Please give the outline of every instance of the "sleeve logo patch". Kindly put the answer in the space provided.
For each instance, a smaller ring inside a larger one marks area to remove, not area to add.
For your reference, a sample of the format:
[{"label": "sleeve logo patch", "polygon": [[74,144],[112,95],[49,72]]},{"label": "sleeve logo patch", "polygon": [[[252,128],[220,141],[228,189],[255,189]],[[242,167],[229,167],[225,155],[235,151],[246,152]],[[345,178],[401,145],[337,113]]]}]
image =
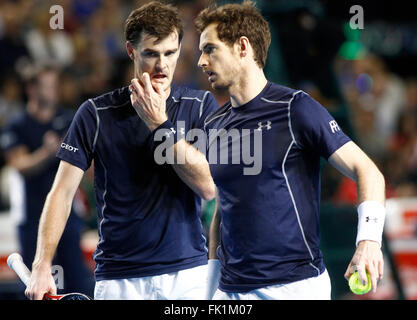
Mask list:
[{"label": "sleeve logo patch", "polygon": [[61,143],[61,148],[64,149],[68,150],[69,151],[74,152],[74,153],[78,151],[78,148],[76,148],[72,146],[65,143]]},{"label": "sleeve logo patch", "polygon": [[333,133],[337,132],[341,130],[336,121],[334,120],[333,120],[329,122],[330,128],[332,132]]}]

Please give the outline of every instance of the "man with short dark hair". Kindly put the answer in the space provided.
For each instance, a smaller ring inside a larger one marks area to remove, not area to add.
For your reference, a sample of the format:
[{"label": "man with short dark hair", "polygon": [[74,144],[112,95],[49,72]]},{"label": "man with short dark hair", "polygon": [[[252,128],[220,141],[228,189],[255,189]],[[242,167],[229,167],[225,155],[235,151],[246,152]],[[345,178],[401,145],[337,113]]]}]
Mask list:
[{"label": "man with short dark hair", "polygon": [[[200,219],[201,198],[208,200],[214,197],[214,184],[210,174],[208,164],[203,155],[180,135],[196,128],[202,128],[207,115],[217,109],[217,104],[213,95],[206,91],[188,89],[171,84],[181,47],[182,25],[175,7],[157,2],[151,2],[133,11],[127,19],[125,31],[127,52],[134,64],[135,76],[130,85],[85,101],[78,110],[57,156],[62,159],[54,183],[46,201],[40,224],[37,251],[30,283],[25,294],[32,299],[41,299],[44,293],[53,292],[55,288],[50,273],[50,262],[66,221],[69,207],[76,189],[84,173],[94,160],[95,180],[95,192],[98,210],[98,222],[99,242],[93,257],[97,265],[95,272],[96,283],[94,299],[203,299],[206,281],[207,255]],[[160,165],[155,162],[154,151],[169,139],[170,143],[166,150],[186,162],[174,161]],[[163,141],[156,137],[162,132],[167,138]]]},{"label": "man with short dark hair", "polygon": [[[358,230],[355,253],[345,273],[347,279],[355,270],[366,283],[365,271],[369,272],[374,292],[378,281],[383,275],[383,259],[380,247],[385,215],[384,177],[375,165],[358,146],[347,137],[327,110],[303,91],[291,89],[268,81],[263,72],[270,42],[270,36],[268,24],[251,2],[246,1],[242,4],[230,4],[203,10],[196,19],[196,26],[200,34],[200,48],[202,52],[198,64],[207,75],[212,87],[227,90],[231,100],[206,119],[205,128],[208,138],[209,155],[232,149],[220,163],[209,160],[211,173],[218,189],[219,213],[215,212],[210,232],[208,299],[212,298],[220,276],[219,287],[213,299],[330,299],[331,288],[330,281],[319,246],[320,172],[320,157],[325,158],[340,171],[357,182],[358,190]],[[218,143],[219,132],[242,132],[241,158],[245,158],[247,150],[253,150],[262,168],[253,174],[245,173],[245,163],[236,163],[236,150],[232,141],[228,140]]]}]

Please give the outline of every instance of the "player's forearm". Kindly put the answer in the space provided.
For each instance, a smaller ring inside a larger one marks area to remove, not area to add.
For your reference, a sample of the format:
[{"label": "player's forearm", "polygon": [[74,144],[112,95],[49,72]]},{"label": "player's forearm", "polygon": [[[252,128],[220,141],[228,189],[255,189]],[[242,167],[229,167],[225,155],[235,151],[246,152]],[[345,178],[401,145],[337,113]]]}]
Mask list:
[{"label": "player's forearm", "polygon": [[66,223],[71,210],[72,200],[68,195],[58,190],[52,190],[47,197],[41,217],[39,226],[36,253],[33,265],[51,265],[53,257],[60,239],[65,228]]},{"label": "player's forearm", "polygon": [[215,185],[210,173],[209,165],[204,155],[195,148],[189,144],[184,139],[180,139],[174,146],[174,158],[175,156],[173,167],[178,175],[189,187],[201,197],[206,200],[212,200],[215,195]]},{"label": "player's forearm", "polygon": [[357,186],[358,202],[359,204],[363,202],[368,200],[377,201],[384,205],[385,203],[385,181],[384,177],[377,167],[371,162],[370,162],[356,169],[357,181]]},{"label": "player's forearm", "polygon": [[9,162],[9,165],[19,171],[22,175],[27,176],[34,174],[43,168],[48,162],[51,158],[51,154],[45,148],[41,147],[32,153],[19,155]]},{"label": "player's forearm", "polygon": [[353,142],[348,142],[331,155],[329,162],[342,173],[356,182],[357,187],[358,201],[359,204],[365,201],[377,201],[384,205],[385,199],[385,184],[384,177],[371,159]]}]

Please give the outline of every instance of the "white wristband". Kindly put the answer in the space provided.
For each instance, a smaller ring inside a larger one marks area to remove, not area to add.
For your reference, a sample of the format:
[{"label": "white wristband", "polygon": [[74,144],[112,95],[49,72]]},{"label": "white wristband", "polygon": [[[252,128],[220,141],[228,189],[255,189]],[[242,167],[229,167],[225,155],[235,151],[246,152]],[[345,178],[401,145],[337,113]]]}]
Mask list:
[{"label": "white wristband", "polygon": [[380,202],[374,201],[364,201],[359,205],[357,209],[358,213],[358,228],[356,240],[356,247],[360,241],[365,240],[370,240],[378,242],[381,248],[383,228],[384,230],[385,213],[386,215],[385,208]]}]

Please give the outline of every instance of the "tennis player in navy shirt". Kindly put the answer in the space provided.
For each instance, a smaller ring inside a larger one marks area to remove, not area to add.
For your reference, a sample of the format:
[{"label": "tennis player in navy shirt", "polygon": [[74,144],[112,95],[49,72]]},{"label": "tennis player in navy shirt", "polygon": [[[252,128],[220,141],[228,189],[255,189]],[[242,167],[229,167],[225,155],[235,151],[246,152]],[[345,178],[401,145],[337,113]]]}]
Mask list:
[{"label": "tennis player in navy shirt", "polygon": [[[198,64],[207,75],[213,88],[227,90],[231,100],[207,118],[205,122],[210,169],[218,191],[219,211],[214,216],[210,230],[208,299],[331,299],[330,281],[319,246],[320,178],[320,157],[324,158],[343,173],[356,181],[358,188],[358,230],[356,242],[356,250],[344,276],[348,278],[355,270],[366,283],[365,271],[369,272],[374,292],[383,273],[383,256],[380,248],[385,215],[384,201],[385,197],[383,176],[375,165],[357,145],[345,134],[325,108],[304,92],[279,85],[267,80],[263,72],[270,42],[269,25],[250,1],[205,9],[196,17],[196,27],[201,34],[199,47],[202,52]],[[240,163],[237,153],[240,149]]]},{"label": "tennis player in navy shirt", "polygon": [[[125,30],[127,52],[135,67],[135,76],[130,85],[85,101],[79,108],[57,155],[61,162],[54,183],[46,201],[41,219],[37,253],[33,265],[33,273],[25,295],[32,299],[39,299],[47,292],[56,291],[50,273],[50,262],[65,224],[74,193],[84,173],[94,161],[95,193],[97,204],[99,243],[93,257],[97,265],[95,272],[96,283],[94,299],[204,299],[207,275],[207,250],[201,227],[200,216],[201,199],[211,200],[215,195],[215,188],[205,156],[190,144],[196,141],[186,141],[182,135],[195,128],[203,129],[205,117],[218,108],[215,98],[210,92],[176,86],[171,83],[180,51],[183,28],[175,7],[157,2],[151,2],[133,11],[126,21]],[[161,130],[172,143],[170,147],[176,157],[185,158],[185,163],[158,164],[153,154],[162,142],[154,136]]]}]

